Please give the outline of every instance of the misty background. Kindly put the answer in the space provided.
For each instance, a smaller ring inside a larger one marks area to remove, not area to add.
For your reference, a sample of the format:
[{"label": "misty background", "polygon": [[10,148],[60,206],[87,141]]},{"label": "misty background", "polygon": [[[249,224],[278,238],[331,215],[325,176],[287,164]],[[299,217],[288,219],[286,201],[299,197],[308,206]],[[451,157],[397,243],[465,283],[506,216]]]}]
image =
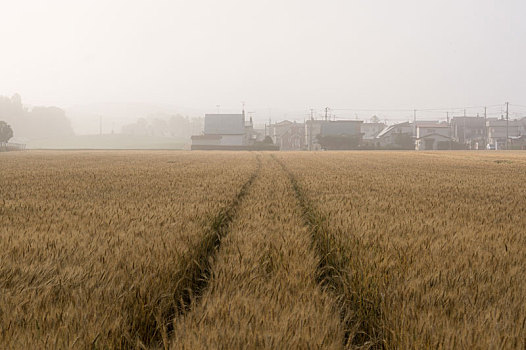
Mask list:
[{"label": "misty background", "polygon": [[526,114],[526,74],[526,2],[517,0],[405,1],[374,0],[370,1],[329,0],[325,1],[172,1],[116,0],[110,1],[22,0],[2,3],[0,29],[2,35],[0,62],[0,100],[0,118],[13,124],[16,137],[32,139],[78,135],[125,134],[130,137],[126,142],[140,142],[139,137],[156,137],[161,144],[171,137],[182,143],[202,126],[203,113],[239,112],[243,101],[257,125],[270,120],[303,120],[314,110],[315,115],[321,115],[325,107],[330,107],[339,118],[369,119],[376,114],[382,120],[410,120],[414,109],[423,109],[420,118],[444,118],[444,112],[461,113],[466,105],[468,114],[480,113],[482,106],[490,106],[490,115],[501,115],[504,101],[516,104],[512,117]]}]

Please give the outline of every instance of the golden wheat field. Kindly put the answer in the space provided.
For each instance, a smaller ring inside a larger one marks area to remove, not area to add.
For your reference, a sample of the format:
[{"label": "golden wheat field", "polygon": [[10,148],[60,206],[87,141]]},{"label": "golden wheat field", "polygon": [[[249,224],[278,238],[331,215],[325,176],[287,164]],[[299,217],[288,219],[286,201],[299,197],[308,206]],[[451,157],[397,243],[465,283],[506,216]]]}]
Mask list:
[{"label": "golden wheat field", "polygon": [[335,152],[291,153],[127,151],[38,152],[0,153],[0,349],[207,349],[211,348],[324,349],[524,349],[526,345],[526,195],[526,154],[518,152]]}]

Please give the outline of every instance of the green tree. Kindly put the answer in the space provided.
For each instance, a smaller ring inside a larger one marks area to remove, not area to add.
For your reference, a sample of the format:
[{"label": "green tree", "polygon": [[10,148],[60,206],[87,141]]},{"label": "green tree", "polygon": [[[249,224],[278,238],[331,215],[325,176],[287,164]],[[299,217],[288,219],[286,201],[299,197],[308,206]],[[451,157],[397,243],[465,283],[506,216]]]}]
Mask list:
[{"label": "green tree", "polygon": [[4,121],[0,121],[0,143],[7,143],[13,136],[13,131],[10,125],[9,125]]}]

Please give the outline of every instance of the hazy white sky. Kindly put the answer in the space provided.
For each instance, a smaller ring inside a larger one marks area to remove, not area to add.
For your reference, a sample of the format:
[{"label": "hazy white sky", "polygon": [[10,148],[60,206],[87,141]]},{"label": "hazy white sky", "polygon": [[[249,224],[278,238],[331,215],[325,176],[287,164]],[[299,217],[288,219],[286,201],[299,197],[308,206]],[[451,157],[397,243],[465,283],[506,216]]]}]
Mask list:
[{"label": "hazy white sky", "polygon": [[0,96],[19,92],[26,103],[66,106],[104,102],[137,102],[170,104],[189,107],[214,109],[216,104],[237,108],[242,100],[254,108],[306,109],[311,107],[358,108],[417,108],[493,104],[508,101],[526,105],[526,1],[522,0],[327,0],[323,1],[299,0],[187,0],[90,0],[2,0],[0,7]]}]

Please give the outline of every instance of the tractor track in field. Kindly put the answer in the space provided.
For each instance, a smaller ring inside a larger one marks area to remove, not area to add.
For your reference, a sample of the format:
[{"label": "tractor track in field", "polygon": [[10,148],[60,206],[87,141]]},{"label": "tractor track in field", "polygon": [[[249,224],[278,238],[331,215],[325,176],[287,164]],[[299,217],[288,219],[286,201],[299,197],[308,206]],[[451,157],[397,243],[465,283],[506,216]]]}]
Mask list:
[{"label": "tractor track in field", "polygon": [[[185,344],[192,348],[201,348],[221,344],[220,348],[260,347],[307,348],[325,346],[332,349],[339,349],[344,335],[340,320],[338,305],[329,291],[323,289],[316,280],[318,260],[317,254],[312,247],[308,226],[304,224],[302,213],[287,175],[269,154],[263,154],[262,159],[262,170],[241,205],[238,214],[229,227],[229,232],[217,254],[212,267],[209,284],[196,307],[176,321],[172,339],[177,339],[178,344]],[[220,335],[215,331],[221,327]]]},{"label": "tractor track in field", "polygon": [[[317,212],[296,177],[283,161],[271,154],[272,159],[277,162],[286,174],[293,188],[295,196],[301,209],[305,224],[311,233],[313,248],[320,259],[317,270],[316,280],[322,288],[330,291],[337,301],[340,311],[340,319],[345,331],[342,342],[345,347],[365,347],[375,349],[385,349],[381,330],[372,327],[368,324],[359,323],[357,328],[353,315],[358,307],[355,299],[360,297],[353,292],[349,293],[349,285],[345,280],[345,276],[350,268],[347,258],[338,253],[327,225],[327,220],[322,214]],[[381,310],[372,310],[377,317],[381,314]]]},{"label": "tractor track in field", "polygon": [[192,271],[186,288],[183,288],[183,292],[180,298],[183,302],[179,307],[178,313],[182,314],[188,311],[191,307],[192,302],[202,294],[203,290],[207,287],[211,271],[210,261],[220,248],[222,239],[227,235],[229,226],[235,218],[240,207],[250,188],[258,177],[261,171],[261,160],[258,154],[256,158],[258,164],[256,170],[243,185],[229,206],[222,209],[213,219],[209,231],[204,238],[198,245],[197,250],[201,250],[199,255],[195,256],[194,262],[191,267]]},{"label": "tractor track in field", "polygon": [[[211,224],[204,236],[183,258],[184,266],[180,269],[180,273],[172,277],[178,281],[177,287],[172,294],[173,302],[170,307],[161,311],[161,317],[152,313],[150,319],[152,326],[145,331],[138,329],[131,329],[130,333],[135,334],[143,344],[154,345],[159,345],[166,341],[167,337],[173,330],[173,322],[176,317],[184,315],[192,309],[199,300],[208,285],[214,258],[220,248],[222,239],[228,235],[229,226],[236,217],[244,199],[261,172],[262,165],[261,157],[258,153],[256,157],[257,165],[256,169],[242,186],[237,194],[230,203],[218,212],[213,218]],[[133,348],[133,344],[127,344]]]}]

